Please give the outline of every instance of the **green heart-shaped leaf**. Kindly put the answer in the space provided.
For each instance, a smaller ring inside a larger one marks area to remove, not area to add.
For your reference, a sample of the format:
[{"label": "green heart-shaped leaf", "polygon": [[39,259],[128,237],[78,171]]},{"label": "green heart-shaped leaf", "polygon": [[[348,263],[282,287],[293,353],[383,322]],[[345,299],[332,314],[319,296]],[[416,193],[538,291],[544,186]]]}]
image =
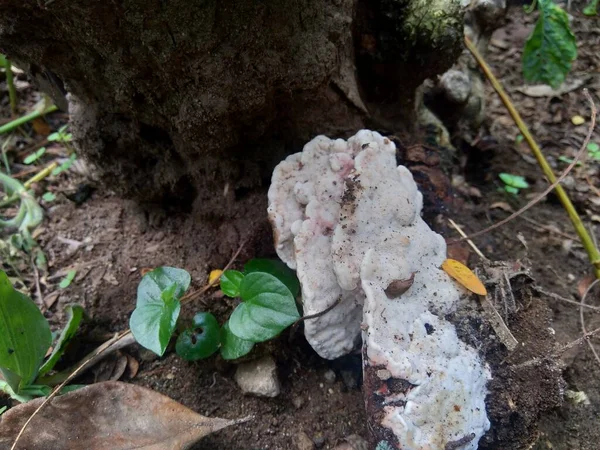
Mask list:
[{"label": "green heart-shaped leaf", "polygon": [[229,326],[232,333],[241,339],[253,342],[263,342],[276,336],[284,329],[293,323],[300,317],[297,308],[294,297],[288,288],[281,281],[271,274],[260,272],[254,272],[245,276],[240,285],[240,296],[243,301],[234,311],[229,320]]},{"label": "green heart-shaped leaf", "polygon": [[160,267],[145,275],[138,287],[138,291],[136,308],[130,317],[130,328],[136,340],[139,344],[161,356],[163,355],[174,331],[180,310],[180,304],[179,300],[188,288],[192,279],[185,270],[169,267]]},{"label": "green heart-shaped leaf", "polygon": [[577,58],[577,44],[576,39],[570,28],[568,14],[551,0],[538,0],[540,15],[532,33],[526,41],[522,57],[523,74],[525,79],[530,82],[540,82],[545,83],[556,89],[564,81],[566,76],[571,69],[572,63]]},{"label": "green heart-shaped leaf", "polygon": [[297,296],[300,290],[300,283],[294,271],[289,268],[286,264],[279,260],[269,259],[252,259],[244,265],[244,270],[246,273],[259,272],[264,272],[273,275],[286,285],[292,294],[292,295]]},{"label": "green heart-shaped leaf", "polygon": [[233,298],[240,296],[240,283],[244,277],[243,273],[236,270],[227,270],[221,275],[220,282],[220,287],[223,293],[228,296]]},{"label": "green heart-shaped leaf", "polygon": [[221,344],[220,353],[223,359],[228,360],[232,360],[237,359],[249,353],[255,345],[254,342],[241,339],[232,333],[229,327],[229,322],[226,322],[221,329]]}]

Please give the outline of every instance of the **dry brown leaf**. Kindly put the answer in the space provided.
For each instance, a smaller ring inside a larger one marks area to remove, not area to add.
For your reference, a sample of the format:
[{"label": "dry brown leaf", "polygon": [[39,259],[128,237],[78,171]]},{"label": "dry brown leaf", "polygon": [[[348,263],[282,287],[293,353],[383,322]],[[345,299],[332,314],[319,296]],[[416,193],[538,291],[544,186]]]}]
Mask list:
[{"label": "dry brown leaf", "polygon": [[128,360],[126,355],[119,351],[115,353],[110,355],[96,365],[92,370],[94,377],[94,382],[96,383],[108,381],[118,381],[124,374],[128,364]]},{"label": "dry brown leaf", "polygon": [[110,378],[111,381],[115,381],[119,380],[123,376],[128,365],[128,357],[120,351],[116,353],[117,358],[116,363]]},{"label": "dry brown leaf", "polygon": [[54,292],[44,297],[43,302],[47,309],[49,309],[55,304],[57,300],[60,295],[60,292]]},{"label": "dry brown leaf", "polygon": [[512,213],[514,210],[508,203],[504,202],[494,202],[496,203],[492,203],[489,208],[492,209],[496,209],[496,208],[504,210],[504,211]]},{"label": "dry brown leaf", "polygon": [[567,93],[575,90],[582,86],[587,80],[581,79],[577,79],[570,82],[564,83],[560,88],[554,89],[547,85],[537,85],[523,86],[516,88],[517,91],[531,97],[559,97]]},{"label": "dry brown leaf", "polygon": [[471,252],[470,248],[464,242],[459,244],[450,246],[447,249],[447,257],[457,260],[461,262],[466,265],[468,262]]},{"label": "dry brown leaf", "polygon": [[35,118],[37,119],[33,119],[32,123],[34,131],[38,134],[42,136],[48,136],[51,132],[52,131],[50,127],[46,121],[42,118]]},{"label": "dry brown leaf", "polygon": [[132,356],[128,354],[126,354],[128,362],[127,367],[128,371],[127,375],[129,379],[134,379],[137,374],[139,370],[140,363]]},{"label": "dry brown leaf", "polygon": [[[120,382],[110,381],[104,383],[94,384],[56,398],[36,415],[18,442],[17,450],[122,450],[126,449],[155,450],[186,450],[203,437],[228,426],[246,421],[204,417],[169,398],[146,388]],[[22,426],[44,399],[40,398],[10,409],[0,417],[0,450],[9,450]]]},{"label": "dry brown leaf", "polygon": [[578,293],[580,298],[582,297],[590,285],[595,279],[595,277],[591,275],[588,275],[580,280],[578,283],[577,288]]}]

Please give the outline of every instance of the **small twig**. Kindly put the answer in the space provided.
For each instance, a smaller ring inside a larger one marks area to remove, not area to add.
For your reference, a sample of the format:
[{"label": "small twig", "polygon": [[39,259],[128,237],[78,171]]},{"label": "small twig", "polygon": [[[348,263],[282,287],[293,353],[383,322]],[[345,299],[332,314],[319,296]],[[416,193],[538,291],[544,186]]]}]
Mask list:
[{"label": "small twig", "polygon": [[548,292],[538,287],[534,288],[542,294],[563,302],[587,308],[596,312],[600,312],[600,307],[593,306],[581,303],[581,302],[573,300],[563,297],[551,292]]},{"label": "small twig", "polygon": [[109,355],[127,346],[134,344],[136,341],[132,334],[129,331],[131,330],[125,330],[116,341],[114,337],[108,340],[110,343],[102,352],[98,352],[97,349],[85,356],[80,363],[73,367],[58,373],[38,378],[36,381],[37,384],[44,384],[54,386],[65,381],[67,379],[78,369],[81,364],[85,363],[88,369],[90,368]]},{"label": "small twig", "polygon": [[[180,299],[181,305],[183,305],[198,298],[219,282],[221,275],[211,282],[207,283],[205,286],[198,290],[185,295]],[[234,262],[246,243],[248,239],[244,239],[240,244],[237,250],[223,269],[223,273],[224,272],[229,269]]]},{"label": "small twig", "polygon": [[[600,278],[600,251],[598,251],[568,195],[560,184],[560,180],[576,165],[577,159],[572,163],[558,180],[549,164],[525,123],[504,89],[472,41],[466,35],[464,39],[466,46],[473,56],[492,85],[532,151],[538,163],[544,174],[548,179],[557,196],[568,215],[577,233],[593,267],[596,278]],[[587,146],[595,125],[596,109],[592,99],[588,92],[584,88],[584,93],[590,103],[592,110],[591,126],[584,142],[583,149]],[[525,209],[538,202],[542,198],[539,198],[527,205]],[[512,216],[507,220],[495,226],[499,226],[512,218]],[[521,214],[521,210],[516,214]],[[581,149],[578,155],[582,153]]]},{"label": "small twig", "polygon": [[531,227],[531,228],[537,230],[535,231],[540,231],[540,229],[549,233],[552,233],[569,240],[577,241],[577,236],[571,235],[560,230],[556,228],[542,224],[535,220],[530,218],[525,215],[521,215],[519,218],[527,222]]},{"label": "small twig", "polygon": [[332,310],[341,302],[342,296],[339,296],[333,304],[328,307],[324,310],[310,315],[306,315],[297,319],[297,320],[294,324],[294,325],[299,322],[302,321],[314,319],[322,316],[326,314]]},{"label": "small twig", "polygon": [[[581,326],[584,336],[588,334],[585,326],[584,309],[585,303],[587,296],[592,289],[600,280],[600,279],[596,279],[590,284],[584,293],[581,300],[580,313],[580,320]],[[587,341],[588,345],[597,361],[600,365],[600,357],[592,343],[588,339]]]},{"label": "small twig", "polygon": [[600,328],[598,328],[586,333],[576,340],[566,345],[552,356],[559,356],[574,347],[586,341],[590,344],[590,338],[600,334]]},{"label": "small twig", "polygon": [[39,272],[35,262],[35,258],[33,254],[32,253],[30,261],[33,271],[35,280],[36,290],[36,295],[41,308],[44,308],[43,296],[42,295],[39,278]]},{"label": "small twig", "polygon": [[511,352],[518,346],[518,342],[504,321],[502,317],[495,307],[487,296],[479,296],[483,310],[487,313],[488,319],[497,336],[506,347]]},{"label": "small twig", "polygon": [[296,320],[290,327],[290,331],[289,335],[291,341],[291,338],[295,333],[299,325],[302,321],[314,319],[322,316],[326,314],[332,310],[338,305],[339,305],[343,297],[340,295],[333,304],[328,307],[324,310],[313,314],[303,316]]},{"label": "small twig", "polygon": [[460,235],[464,238],[474,251],[482,260],[487,261],[488,259],[468,237],[457,223],[452,220],[453,219],[448,218],[449,223],[455,228]]},{"label": "small twig", "polygon": [[589,175],[587,174],[585,174],[585,178],[588,185],[594,192],[599,198],[600,196],[600,189],[597,188],[590,179]]},{"label": "small twig", "polygon": [[53,162],[39,172],[24,183],[23,185],[27,190],[33,184],[38,182],[45,178],[46,177],[51,174],[52,171],[58,166],[58,162]]},{"label": "small twig", "polygon": [[[522,208],[512,214],[506,218],[482,230],[461,238],[449,241],[446,245],[451,245],[480,236],[501,226],[519,216],[546,197],[551,191],[558,187],[559,183],[567,176],[584,154],[591,137],[594,130],[596,115],[596,108],[588,92],[585,90],[585,94],[590,103],[592,109],[590,125],[587,135],[580,149],[571,163],[560,176],[545,190]],[[600,258],[597,262],[600,264]]]},{"label": "small twig", "polygon": [[581,344],[586,341],[590,343],[589,339],[595,336],[600,335],[600,328],[598,328],[586,333],[579,338],[565,345],[555,352],[547,356],[534,358],[523,363],[516,365],[512,366],[513,369],[518,369],[531,366],[540,364],[546,360],[555,360],[561,356],[564,353],[574,347]]}]

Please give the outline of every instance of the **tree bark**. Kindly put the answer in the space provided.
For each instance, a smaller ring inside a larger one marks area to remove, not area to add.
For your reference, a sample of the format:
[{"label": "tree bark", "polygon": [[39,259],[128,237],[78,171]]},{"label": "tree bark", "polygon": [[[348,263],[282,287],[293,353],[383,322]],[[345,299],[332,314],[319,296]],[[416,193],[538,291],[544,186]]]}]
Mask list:
[{"label": "tree bark", "polygon": [[0,6],[0,50],[25,69],[58,104],[71,112],[72,130],[79,153],[95,166],[104,182],[124,196],[147,202],[197,202],[200,210],[226,216],[232,201],[270,177],[271,168],[286,154],[297,150],[316,134],[345,137],[366,126],[392,132],[411,123],[415,89],[425,78],[447,70],[461,51],[462,13],[456,0],[268,0],[260,1],[238,0],[121,0],[5,0]]}]

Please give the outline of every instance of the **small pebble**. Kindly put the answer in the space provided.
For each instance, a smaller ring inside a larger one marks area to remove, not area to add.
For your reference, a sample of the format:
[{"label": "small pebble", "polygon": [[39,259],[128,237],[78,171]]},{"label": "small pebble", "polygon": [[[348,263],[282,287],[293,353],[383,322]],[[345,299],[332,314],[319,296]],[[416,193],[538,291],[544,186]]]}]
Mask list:
[{"label": "small pebble", "polygon": [[296,434],[295,439],[295,444],[297,449],[300,450],[313,450],[315,447],[313,442],[310,438],[305,432],[301,431]]},{"label": "small pebble", "polygon": [[336,379],[336,375],[334,371],[330,369],[326,371],[324,375],[325,380],[329,383],[334,383]]},{"label": "small pebble", "polygon": [[391,373],[389,370],[385,369],[379,369],[381,370],[377,370],[377,377],[382,380],[388,380],[390,377],[391,379]]},{"label": "small pebble", "polygon": [[296,396],[292,398],[292,403],[296,409],[298,409],[302,407],[304,403],[304,399],[303,398],[299,396]]},{"label": "small pebble", "polygon": [[275,397],[279,395],[280,391],[280,385],[277,373],[277,368],[274,359],[270,356],[266,356],[260,359],[243,363],[238,366],[234,377],[236,382],[244,394],[248,394],[266,397]]}]

